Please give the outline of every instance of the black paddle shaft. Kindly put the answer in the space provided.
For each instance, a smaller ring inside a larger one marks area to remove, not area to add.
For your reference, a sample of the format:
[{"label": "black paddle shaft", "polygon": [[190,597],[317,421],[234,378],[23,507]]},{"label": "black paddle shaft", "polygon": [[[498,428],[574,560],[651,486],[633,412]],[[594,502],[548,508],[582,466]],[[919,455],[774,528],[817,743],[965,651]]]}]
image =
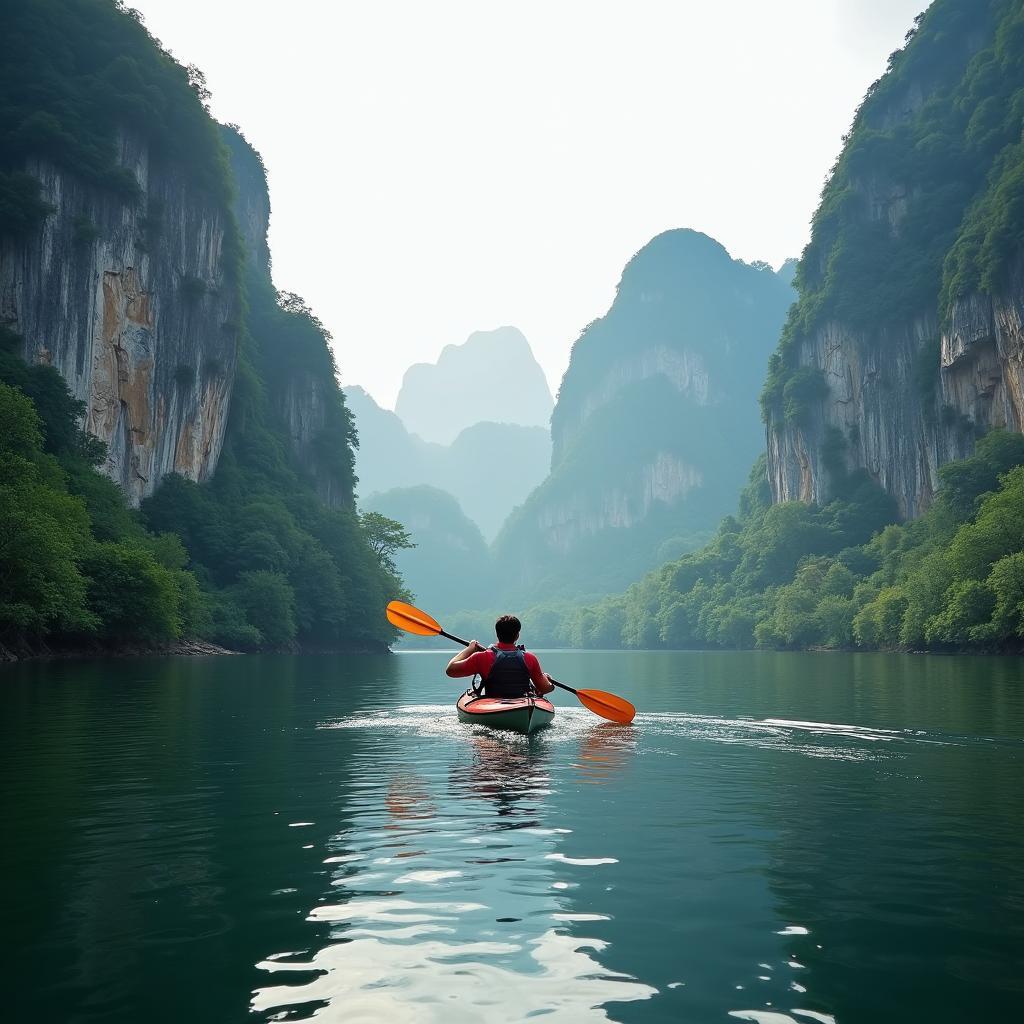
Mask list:
[{"label": "black paddle shaft", "polygon": [[[440,635],[464,647],[468,647],[470,643],[441,629]],[[563,684],[548,676],[549,679],[552,684],[577,696],[577,690],[567,685]]]}]

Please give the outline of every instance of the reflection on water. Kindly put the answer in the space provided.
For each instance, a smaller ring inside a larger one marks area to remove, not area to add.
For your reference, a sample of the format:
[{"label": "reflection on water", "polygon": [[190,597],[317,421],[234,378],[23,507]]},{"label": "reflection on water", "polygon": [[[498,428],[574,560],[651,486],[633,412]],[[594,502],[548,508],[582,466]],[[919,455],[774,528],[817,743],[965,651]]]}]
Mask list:
[{"label": "reflection on water", "polygon": [[417,1021],[611,1020],[624,1024],[744,1020],[762,1024],[947,1024],[1020,1018],[1024,937],[1024,659],[749,654],[549,652],[543,661],[557,676],[630,696],[641,710],[631,728],[612,727],[566,702],[552,727],[529,740],[457,723],[443,653],[390,657],[254,657],[39,664],[0,669],[0,825],[0,882],[4,887],[4,1020],[68,1024],[230,1024],[242,1020]]},{"label": "reflection on water", "polygon": [[[329,863],[337,898],[310,909],[309,922],[330,924],[330,942],[310,955],[270,955],[257,965],[277,982],[254,992],[252,1007],[272,1020],[294,1019],[295,1015],[331,1021],[511,1021],[544,1014],[565,1021],[608,1020],[604,1003],[649,999],[657,990],[599,962],[608,941],[573,933],[579,926],[609,919],[595,907],[574,908],[563,866],[597,868],[613,858],[565,858],[556,850],[569,829],[546,827],[546,814],[554,783],[548,763],[549,748],[540,735],[528,739],[464,726],[457,729],[456,743],[434,743],[415,764],[382,762],[379,742],[362,748],[352,767],[359,797],[350,825],[331,839]],[[630,731],[598,726],[583,730],[578,757],[573,761],[580,781],[597,782],[624,764],[631,751]],[[402,716],[416,718],[416,709],[404,708]]]}]

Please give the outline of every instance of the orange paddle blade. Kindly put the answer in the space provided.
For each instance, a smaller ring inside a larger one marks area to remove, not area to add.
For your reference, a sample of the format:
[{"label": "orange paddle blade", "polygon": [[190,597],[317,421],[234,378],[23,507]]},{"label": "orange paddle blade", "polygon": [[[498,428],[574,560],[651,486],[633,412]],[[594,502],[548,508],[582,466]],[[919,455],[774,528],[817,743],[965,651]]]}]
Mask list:
[{"label": "orange paddle blade", "polygon": [[629,701],[608,692],[590,689],[577,689],[576,694],[581,703],[592,712],[608,720],[622,724],[628,724],[632,722],[636,713],[636,709]]},{"label": "orange paddle blade", "polygon": [[389,622],[396,627],[411,633],[427,636],[435,636],[440,634],[442,628],[438,622],[426,613],[408,604],[398,601],[392,601],[387,605],[386,614]]}]

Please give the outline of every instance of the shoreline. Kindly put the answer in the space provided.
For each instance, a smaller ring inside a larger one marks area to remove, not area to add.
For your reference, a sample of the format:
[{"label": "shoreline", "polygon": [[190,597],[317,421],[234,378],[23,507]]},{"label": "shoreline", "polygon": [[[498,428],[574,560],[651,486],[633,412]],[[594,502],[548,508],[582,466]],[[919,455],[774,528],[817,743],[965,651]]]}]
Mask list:
[{"label": "shoreline", "polygon": [[169,644],[156,647],[136,644],[106,645],[98,643],[83,645],[38,644],[12,648],[0,643],[0,667],[32,661],[55,660],[86,660],[90,659],[146,657],[193,657],[261,655],[272,654],[310,655],[345,654],[393,654],[389,648],[375,649],[369,647],[335,648],[297,646],[288,650],[240,651],[229,649],[208,641],[193,639],[182,639]]},{"label": "shoreline", "polygon": [[13,648],[0,644],[0,666],[38,660],[74,660],[94,658],[122,658],[148,656],[174,656],[189,657],[238,655],[243,652],[231,650],[210,642],[192,639],[184,639],[162,646],[150,646],[131,644],[109,646],[98,643],[89,645],[51,645],[44,642]]}]

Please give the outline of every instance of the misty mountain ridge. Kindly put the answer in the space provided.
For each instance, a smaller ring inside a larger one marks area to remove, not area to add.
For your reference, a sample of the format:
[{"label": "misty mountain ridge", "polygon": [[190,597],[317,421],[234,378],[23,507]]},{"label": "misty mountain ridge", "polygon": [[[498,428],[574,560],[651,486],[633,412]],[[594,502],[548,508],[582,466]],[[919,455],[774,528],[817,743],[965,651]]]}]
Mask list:
[{"label": "misty mountain ridge", "polygon": [[480,422],[504,423],[547,428],[554,404],[546,378],[525,336],[516,327],[504,326],[492,330],[474,332],[462,345],[446,345],[435,363],[416,363],[407,369],[395,406],[395,412],[410,432],[428,442],[451,444],[461,431]]},{"label": "misty mountain ridge", "polygon": [[343,389],[360,439],[355,458],[361,504],[368,507],[377,493],[423,485],[449,492],[488,542],[495,536],[508,515],[547,474],[552,450],[548,428],[510,423],[480,422],[465,426],[449,445],[426,441],[409,431],[397,414],[380,407],[362,387],[352,386]]},{"label": "misty mountain ridge", "polygon": [[492,552],[510,597],[524,599],[540,585],[547,596],[577,597],[628,585],[646,569],[698,544],[734,506],[751,464],[763,448],[764,435],[754,403],[793,294],[788,263],[777,274],[768,264],[735,261],[721,244],[703,233],[677,228],[656,236],[626,263],[611,309],[585,328],[574,345],[552,418],[552,474],[506,522]]},{"label": "misty mountain ridge", "polygon": [[490,556],[485,540],[476,524],[465,515],[458,502],[449,492],[427,485],[396,488],[372,495],[365,503],[364,510],[376,512],[403,523],[416,547],[395,552],[395,562],[406,584],[423,606],[431,609],[478,608],[487,598]]}]

